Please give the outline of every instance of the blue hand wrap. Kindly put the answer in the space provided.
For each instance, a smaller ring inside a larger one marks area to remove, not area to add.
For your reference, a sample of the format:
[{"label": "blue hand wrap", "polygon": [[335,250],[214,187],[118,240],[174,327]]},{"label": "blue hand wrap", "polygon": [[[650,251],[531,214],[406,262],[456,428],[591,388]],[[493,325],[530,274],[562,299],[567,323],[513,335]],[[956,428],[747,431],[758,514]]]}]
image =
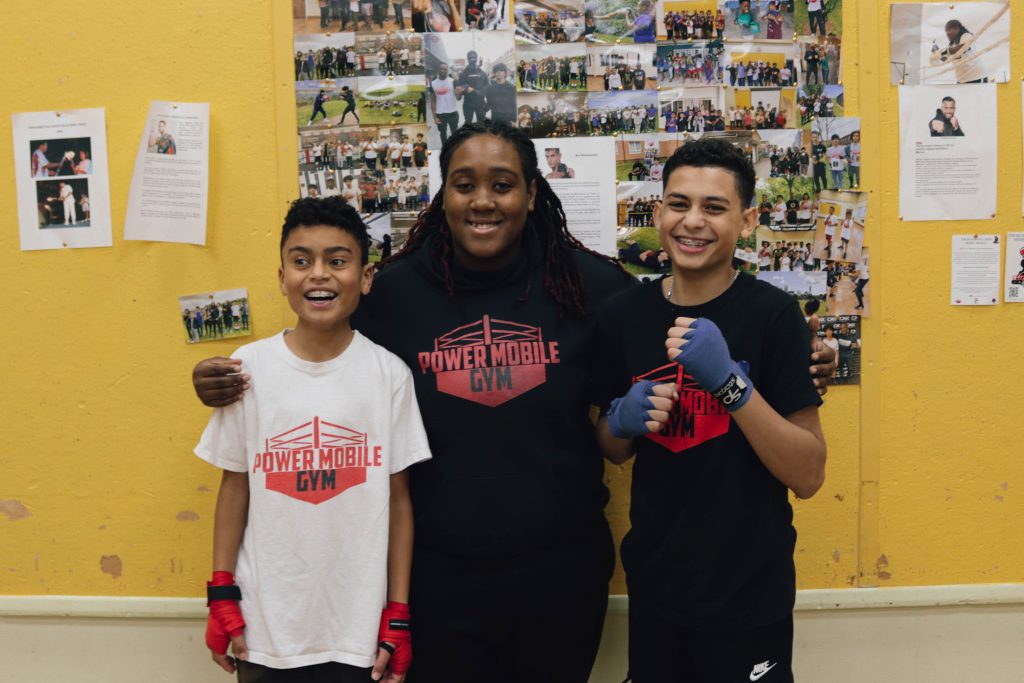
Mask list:
[{"label": "blue hand wrap", "polygon": [[612,401],[607,416],[608,425],[611,432],[616,438],[631,438],[645,435],[649,431],[644,423],[650,419],[646,410],[655,409],[649,397],[653,394],[654,382],[647,380],[641,380],[633,385],[625,395]]},{"label": "blue hand wrap", "polygon": [[690,324],[690,330],[682,337],[688,341],[681,349],[675,360],[684,366],[686,373],[690,375],[707,391],[713,395],[729,410],[735,410],[743,406],[749,399],[753,392],[753,385],[744,367],[732,359],[727,344],[718,327],[710,320],[701,317]]}]

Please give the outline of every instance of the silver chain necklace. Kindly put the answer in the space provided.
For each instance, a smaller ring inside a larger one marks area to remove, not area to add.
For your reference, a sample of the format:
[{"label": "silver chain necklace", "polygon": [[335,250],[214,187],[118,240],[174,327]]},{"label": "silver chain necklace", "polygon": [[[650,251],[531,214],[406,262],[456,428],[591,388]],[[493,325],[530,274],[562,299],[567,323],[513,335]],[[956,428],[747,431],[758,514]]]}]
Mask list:
[{"label": "silver chain necklace", "polygon": [[[672,276],[665,298],[668,302],[674,304],[671,299],[673,291],[674,283],[674,276]],[[729,287],[735,282],[738,277],[739,273],[739,269],[733,269],[733,274],[729,282]]]}]

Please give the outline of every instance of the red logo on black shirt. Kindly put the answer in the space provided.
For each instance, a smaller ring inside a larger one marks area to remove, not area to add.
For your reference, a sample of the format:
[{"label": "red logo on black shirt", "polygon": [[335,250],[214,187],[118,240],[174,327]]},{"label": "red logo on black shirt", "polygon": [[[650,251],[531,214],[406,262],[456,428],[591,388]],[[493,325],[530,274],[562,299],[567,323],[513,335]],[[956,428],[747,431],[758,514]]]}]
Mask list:
[{"label": "red logo on black shirt", "polygon": [[683,366],[674,361],[632,379],[634,383],[640,380],[648,380],[658,383],[675,383],[679,392],[679,400],[670,414],[668,423],[662,431],[648,433],[646,437],[673,452],[678,453],[723,435],[728,431],[731,419],[727,409],[712,395],[700,387],[693,377],[686,374]]},{"label": "red logo on black shirt", "polygon": [[252,472],[265,472],[267,488],[308,503],[318,504],[333,498],[350,488],[365,483],[367,468],[381,467],[382,447],[369,445],[367,434],[314,417],[312,420],[276,436],[265,439],[265,451],[256,454]]},{"label": "red logo on black shirt", "polygon": [[546,382],[546,365],[560,363],[558,341],[544,341],[542,328],[514,322],[494,319],[486,315],[479,321],[461,326],[435,339],[434,350],[417,354],[422,373],[434,372],[438,391],[491,407],[496,407]]}]

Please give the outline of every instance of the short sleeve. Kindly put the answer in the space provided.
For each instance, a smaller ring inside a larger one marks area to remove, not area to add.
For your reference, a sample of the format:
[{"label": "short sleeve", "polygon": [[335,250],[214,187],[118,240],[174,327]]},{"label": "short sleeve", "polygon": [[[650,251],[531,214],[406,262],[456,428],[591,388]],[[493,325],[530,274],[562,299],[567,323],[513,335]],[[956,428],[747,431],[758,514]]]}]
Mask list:
[{"label": "short sleeve", "polygon": [[197,456],[215,466],[225,470],[236,472],[248,472],[248,460],[246,450],[244,408],[246,397],[228,406],[215,409],[194,451]]},{"label": "short sleeve", "polygon": [[823,403],[815,388],[810,373],[811,342],[809,328],[796,302],[791,302],[782,309],[771,324],[767,335],[760,379],[757,383],[757,389],[773,409],[784,417],[809,406],[818,407]]},{"label": "short sleeve", "polygon": [[395,379],[391,404],[392,408],[390,474],[395,474],[414,464],[432,458],[429,445],[416,398],[413,380],[409,369],[395,357],[394,362]]}]

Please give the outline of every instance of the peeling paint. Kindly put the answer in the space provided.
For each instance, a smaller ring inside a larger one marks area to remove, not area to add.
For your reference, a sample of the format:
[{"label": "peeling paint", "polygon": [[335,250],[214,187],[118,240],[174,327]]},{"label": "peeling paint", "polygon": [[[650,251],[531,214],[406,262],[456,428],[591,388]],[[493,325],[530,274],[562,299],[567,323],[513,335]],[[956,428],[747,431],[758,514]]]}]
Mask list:
[{"label": "peeling paint", "polygon": [[100,568],[102,572],[108,574],[114,579],[118,579],[122,574],[122,562],[118,555],[105,556],[105,555],[100,557]]},{"label": "peeling paint", "polygon": [[842,502],[846,499],[845,498],[842,494],[835,494],[834,497],[837,501]]},{"label": "peeling paint", "polygon": [[1000,495],[995,495],[994,497],[996,501],[1001,502],[1005,501],[1004,500],[1004,496]]},{"label": "peeling paint", "polygon": [[839,549],[835,549],[832,554],[832,558],[834,562],[839,563],[841,558],[840,552]]},{"label": "peeling paint", "polygon": [[25,505],[19,501],[11,499],[0,500],[0,512],[10,521],[17,521],[31,516],[31,513]]},{"label": "peeling paint", "polygon": [[199,485],[196,490],[203,493],[209,493],[213,491],[208,487],[204,485]]},{"label": "peeling paint", "polygon": [[888,567],[889,563],[886,555],[882,554],[878,559],[876,563],[877,571],[877,575],[880,580],[887,580],[892,578],[892,574],[884,569]]},{"label": "peeling paint", "polygon": [[180,522],[184,522],[197,521],[199,517],[198,513],[190,510],[180,511],[176,516],[176,520]]},{"label": "peeling paint", "polygon": [[1008,490],[1008,482],[1004,482],[1000,484],[1000,489],[1001,487],[1004,491]]}]

